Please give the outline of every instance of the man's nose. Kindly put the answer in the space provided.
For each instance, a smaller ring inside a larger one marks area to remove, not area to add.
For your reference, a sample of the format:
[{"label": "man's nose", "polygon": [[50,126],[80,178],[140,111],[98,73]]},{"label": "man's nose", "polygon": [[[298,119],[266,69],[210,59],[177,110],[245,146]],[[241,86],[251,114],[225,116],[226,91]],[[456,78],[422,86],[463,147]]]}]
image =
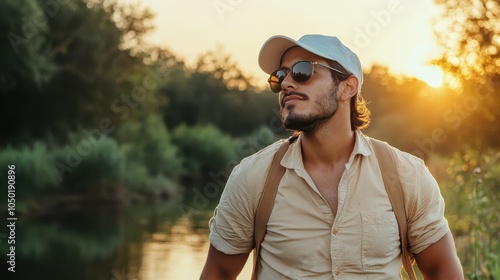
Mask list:
[{"label": "man's nose", "polygon": [[288,91],[295,90],[297,85],[295,81],[293,79],[291,73],[287,73],[287,74],[284,78],[281,84],[281,89],[286,92]]}]

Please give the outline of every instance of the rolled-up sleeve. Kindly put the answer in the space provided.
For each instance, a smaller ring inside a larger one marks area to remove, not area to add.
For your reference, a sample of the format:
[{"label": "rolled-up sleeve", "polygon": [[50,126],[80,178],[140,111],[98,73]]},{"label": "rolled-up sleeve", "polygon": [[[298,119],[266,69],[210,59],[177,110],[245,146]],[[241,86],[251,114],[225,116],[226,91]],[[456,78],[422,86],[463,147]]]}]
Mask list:
[{"label": "rolled-up sleeve", "polygon": [[259,201],[270,165],[274,155],[284,140],[280,140],[244,159],[234,168],[229,177],[218,205],[214,212],[213,216],[209,222],[210,233],[209,238],[212,245],[218,250],[226,254],[239,254],[251,252],[254,246],[253,242],[254,220],[255,210]]},{"label": "rolled-up sleeve", "polygon": [[408,222],[408,235],[410,246],[410,251],[415,254],[420,253],[432,244],[440,240],[449,230],[447,221],[444,216],[445,204],[438,185],[436,181],[424,164],[422,163],[416,165],[417,171],[417,176],[416,185],[412,192],[410,200],[407,205],[410,207],[410,218]]},{"label": "rolled-up sleeve", "polygon": [[215,210],[214,215],[209,221],[210,233],[209,237],[211,243],[217,250],[230,255],[236,254],[249,253],[253,248],[253,209],[250,195],[248,189],[248,182],[245,175],[244,161],[234,168],[229,178],[220,200],[219,204]]}]

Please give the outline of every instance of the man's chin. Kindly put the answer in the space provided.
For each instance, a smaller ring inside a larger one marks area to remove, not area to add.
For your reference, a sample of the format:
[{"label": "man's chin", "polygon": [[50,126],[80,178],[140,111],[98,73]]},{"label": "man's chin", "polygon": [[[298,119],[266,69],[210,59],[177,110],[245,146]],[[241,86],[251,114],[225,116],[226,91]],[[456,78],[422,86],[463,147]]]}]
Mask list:
[{"label": "man's chin", "polygon": [[318,116],[312,117],[314,116],[308,116],[300,115],[293,113],[291,113],[284,116],[282,114],[282,122],[284,127],[289,130],[308,132],[313,131],[318,128],[326,121],[333,116],[326,116],[322,117]]},{"label": "man's chin", "polygon": [[310,131],[314,126],[310,121],[306,121],[298,119],[290,118],[289,117],[284,119],[283,125],[286,129],[290,130],[301,131]]}]

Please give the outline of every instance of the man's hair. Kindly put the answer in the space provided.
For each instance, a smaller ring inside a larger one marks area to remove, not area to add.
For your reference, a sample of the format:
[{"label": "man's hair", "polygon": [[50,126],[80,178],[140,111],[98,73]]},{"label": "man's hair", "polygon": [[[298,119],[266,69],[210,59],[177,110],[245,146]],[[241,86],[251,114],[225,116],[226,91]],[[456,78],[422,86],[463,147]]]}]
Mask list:
[{"label": "man's hair", "polygon": [[[368,127],[370,123],[370,118],[371,114],[369,110],[366,106],[367,102],[361,95],[359,91],[358,93],[351,98],[350,105],[350,114],[351,128],[352,130],[359,129],[363,129]],[[330,71],[335,85],[337,86],[343,81],[347,80],[351,75],[347,74],[342,74],[335,71]],[[341,70],[346,73],[348,72],[338,63],[331,60],[327,60],[327,64],[333,68]]]}]

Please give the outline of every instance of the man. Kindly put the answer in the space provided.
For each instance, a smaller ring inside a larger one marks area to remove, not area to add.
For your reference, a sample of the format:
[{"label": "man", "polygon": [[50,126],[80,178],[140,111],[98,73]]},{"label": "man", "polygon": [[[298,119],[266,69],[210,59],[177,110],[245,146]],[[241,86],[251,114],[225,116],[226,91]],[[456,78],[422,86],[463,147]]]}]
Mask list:
[{"label": "man", "polygon": [[[298,134],[298,138],[290,145],[281,162],[286,171],[280,183],[258,261],[257,279],[399,279],[402,262],[397,222],[385,189],[379,166],[369,139],[359,131],[369,124],[369,112],[359,94],[362,83],[362,69],[358,57],[335,37],[319,35],[305,35],[297,41],[284,36],[274,36],[264,43],[259,55],[259,66],[271,76],[269,82],[272,90],[278,94],[283,125]],[[210,248],[201,279],[236,279],[253,248],[254,215],[271,161],[282,142],[278,142],[245,159],[233,170],[210,224]],[[463,279],[463,273],[444,214],[444,203],[436,182],[421,160],[391,147],[395,151],[398,171],[403,190],[406,208],[409,247],[425,279]]]}]

